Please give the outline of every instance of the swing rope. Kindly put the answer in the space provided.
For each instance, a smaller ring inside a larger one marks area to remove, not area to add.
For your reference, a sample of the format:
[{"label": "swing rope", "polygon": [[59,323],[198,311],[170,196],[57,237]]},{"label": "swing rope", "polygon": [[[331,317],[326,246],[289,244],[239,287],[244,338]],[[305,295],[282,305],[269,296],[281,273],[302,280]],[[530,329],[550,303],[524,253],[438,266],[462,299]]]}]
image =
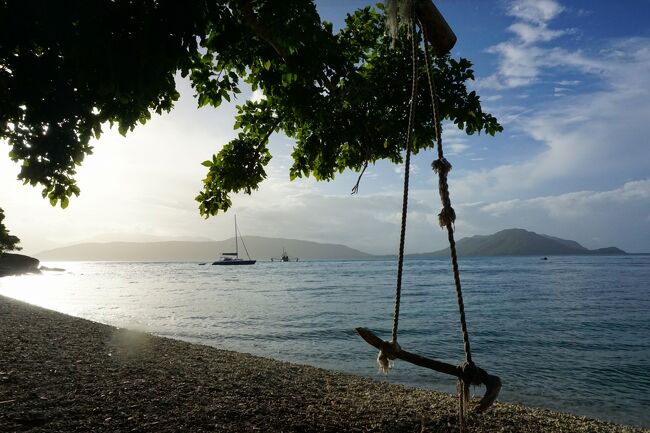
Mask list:
[{"label": "swing rope", "polygon": [[413,125],[414,121],[417,98],[417,61],[416,44],[415,21],[413,13],[409,25],[409,38],[411,39],[412,71],[411,96],[409,106],[408,127],[406,137],[406,144],[404,170],[404,179],[401,224],[397,274],[396,283],[395,302],[393,316],[393,322],[391,336],[390,348],[382,348],[378,356],[378,360],[380,371],[387,374],[390,368],[390,362],[393,358],[390,354],[400,350],[397,340],[400,308],[404,256],[404,252],[407,216],[410,169],[411,145]]},{"label": "swing rope", "polygon": [[396,300],[392,333],[392,338],[393,342],[397,343],[397,332],[399,316],[399,301],[401,293],[401,288],[403,269],[405,238],[409,189],[410,165],[412,132],[417,96],[417,67],[416,44],[413,24],[410,24],[410,38],[412,42],[412,80],[410,106],[408,122],[404,170],[404,177],[403,196],[401,226],[399,249],[398,266],[396,293]]},{"label": "swing rope", "polygon": [[[412,364],[457,377],[459,426],[461,433],[465,430],[465,419],[469,408],[470,384],[486,386],[486,392],[474,410],[478,413],[487,410],[495,401],[501,388],[501,379],[497,376],[491,375],[474,364],[472,360],[469,336],[466,319],[454,233],[455,212],[451,205],[447,176],[452,167],[444,157],[442,142],[442,129],[435,84],[432,74],[432,64],[429,42],[427,38],[425,26],[421,20],[417,21],[425,33],[424,42],[424,57],[432,109],[432,117],[438,158],[432,163],[432,168],[438,175],[439,194],[442,204],[442,209],[438,216],[440,226],[447,229],[455,285],[466,361],[457,366],[409,352],[401,349],[397,341],[402,283],[405,239],[408,203],[411,149],[413,135],[418,83],[417,71],[418,51],[420,47],[420,35],[416,30],[416,6],[413,2],[409,10],[408,35],[411,40],[412,70],[411,97],[409,102],[408,125],[406,136],[404,170],[404,186],[396,288],[391,341],[384,341],[367,328],[360,327],[355,329],[365,341],[379,350],[378,362],[380,371],[388,373],[393,359],[401,359]],[[439,16],[438,21],[446,23],[443,18]]]},{"label": "swing rope", "polygon": [[442,145],[441,128],[437,99],[435,92],[435,84],[431,74],[431,59],[426,39],[424,40],[426,69],[432,103],[432,112],[437,144],[438,159],[432,163],[432,167],[439,177],[439,191],[443,208],[439,215],[439,225],[447,229],[455,284],[456,288],[458,305],[466,359],[467,363],[472,363],[470,344],[466,321],[460,276],[455,242],[454,237],[454,229],[453,225],[456,217],[455,212],[451,205],[450,197],[447,179],[447,174],[451,170],[452,166],[444,157]]},{"label": "swing rope", "polygon": [[461,367],[464,376],[459,378],[457,384],[459,399],[459,408],[458,413],[461,433],[464,429],[467,410],[469,405],[470,393],[469,387],[471,383],[476,383],[478,371],[472,360],[470,343],[465,312],[454,233],[455,212],[451,204],[447,176],[452,167],[450,163],[444,158],[442,143],[441,125],[436,93],[435,81],[433,79],[431,71],[432,63],[428,43],[425,37],[424,46],[426,69],[432,108],[432,114],[438,157],[432,164],[433,171],[438,174],[439,182],[439,193],[443,208],[438,216],[440,226],[447,229],[455,285],[465,354],[465,361]]}]

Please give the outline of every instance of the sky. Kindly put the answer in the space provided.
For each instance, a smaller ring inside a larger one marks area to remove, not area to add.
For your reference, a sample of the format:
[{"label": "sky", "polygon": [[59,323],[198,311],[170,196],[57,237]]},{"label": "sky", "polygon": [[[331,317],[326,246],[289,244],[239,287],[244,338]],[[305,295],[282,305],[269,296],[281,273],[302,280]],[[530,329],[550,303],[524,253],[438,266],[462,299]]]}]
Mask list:
[{"label": "sky", "polygon": [[[615,246],[630,252],[650,252],[650,150],[647,130],[650,112],[650,1],[558,0],[436,0],[437,5],[459,39],[451,55],[473,61],[476,79],[468,85],[480,95],[484,110],[497,116],[505,131],[497,136],[467,136],[450,124],[444,125],[443,144],[453,168],[449,178],[451,198],[457,215],[456,238],[487,234],[514,227],[577,241],[589,248]],[[85,241],[220,240],[232,237],[234,213],[243,234],[344,244],[374,254],[395,254],[398,246],[403,167],[382,162],[368,168],[356,196],[349,195],[358,175],[347,172],[330,182],[320,183],[308,178],[289,182],[291,140],[282,134],[273,135],[269,146],[273,155],[266,178],[258,192],[233,196],[233,210],[207,219],[200,217],[195,199],[207,170],[200,164],[235,136],[233,128],[234,104],[259,95],[244,91],[231,105],[198,109],[189,81],[176,79],[182,96],[172,113],[157,116],[125,137],[110,129],[93,144],[94,150],[77,172],[81,196],[73,199],[67,209],[54,208],[40,196],[40,187],[23,186],[16,178],[19,168],[6,157],[0,157],[0,205],[6,212],[5,222],[12,234],[20,236],[25,253],[35,254],[46,249]],[[436,178],[429,167],[435,155],[426,151],[413,157],[406,248],[411,253],[437,250],[446,247],[446,235],[435,222],[440,208]],[[322,18],[341,27],[346,14],[371,2],[357,0],[321,0],[316,3]]]}]

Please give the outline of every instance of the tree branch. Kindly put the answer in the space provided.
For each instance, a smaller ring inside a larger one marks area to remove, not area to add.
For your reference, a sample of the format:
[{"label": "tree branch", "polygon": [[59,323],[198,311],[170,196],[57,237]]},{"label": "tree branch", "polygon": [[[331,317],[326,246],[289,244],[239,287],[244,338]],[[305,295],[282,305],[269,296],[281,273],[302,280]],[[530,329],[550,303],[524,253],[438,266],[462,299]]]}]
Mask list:
[{"label": "tree branch", "polygon": [[287,51],[276,43],[267,28],[263,26],[257,18],[250,4],[250,0],[238,0],[238,4],[243,14],[245,24],[253,30],[255,34],[271,46],[282,59],[286,62],[288,55]]}]

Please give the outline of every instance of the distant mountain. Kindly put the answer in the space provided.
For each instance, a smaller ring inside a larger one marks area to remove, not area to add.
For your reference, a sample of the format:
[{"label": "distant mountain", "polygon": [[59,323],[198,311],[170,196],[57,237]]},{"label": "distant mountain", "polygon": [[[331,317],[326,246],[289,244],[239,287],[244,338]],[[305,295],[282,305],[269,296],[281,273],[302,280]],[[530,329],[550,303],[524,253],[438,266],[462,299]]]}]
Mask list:
[{"label": "distant mountain", "polygon": [[201,242],[213,242],[214,238],[205,237],[187,236],[175,237],[150,235],[135,233],[103,233],[91,237],[75,240],[73,244],[97,243],[116,242],[134,242],[138,243],[145,242],[161,242],[178,241]]},{"label": "distant mountain", "polygon": [[[234,237],[223,241],[203,242],[173,241],[157,242],[101,242],[84,243],[45,251],[34,255],[42,261],[206,261],[212,261],[218,259],[222,252],[233,252],[235,248]],[[252,259],[269,260],[273,257],[280,257],[284,247],[291,258],[296,257],[302,259],[360,259],[373,257],[372,255],[341,245],[321,243],[291,239],[271,238],[252,236],[244,236],[244,242]],[[240,240],[240,256],[247,257]]]},{"label": "distant mountain", "polygon": [[[614,255],[627,254],[625,251],[612,247],[589,250],[575,241],[562,239],[546,235],[539,234],[522,229],[506,229],[490,235],[479,235],[461,239],[456,244],[458,254],[462,256],[540,255]],[[433,252],[410,255],[411,256],[438,256],[449,255],[449,248]]]}]

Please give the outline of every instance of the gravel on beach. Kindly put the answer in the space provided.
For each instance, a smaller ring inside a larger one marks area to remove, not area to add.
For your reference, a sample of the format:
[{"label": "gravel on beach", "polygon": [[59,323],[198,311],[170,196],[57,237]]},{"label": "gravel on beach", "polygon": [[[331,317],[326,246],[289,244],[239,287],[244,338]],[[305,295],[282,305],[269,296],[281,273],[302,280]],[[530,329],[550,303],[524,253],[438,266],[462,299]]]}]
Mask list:
[{"label": "gravel on beach", "polygon": [[[0,296],[0,432],[360,432],[457,432],[455,396],[436,392],[388,384],[374,380],[175,340],[117,328],[61,314]],[[510,404],[498,403],[483,415],[469,415],[468,432],[650,432],[646,429],[618,425],[568,414]]]}]

